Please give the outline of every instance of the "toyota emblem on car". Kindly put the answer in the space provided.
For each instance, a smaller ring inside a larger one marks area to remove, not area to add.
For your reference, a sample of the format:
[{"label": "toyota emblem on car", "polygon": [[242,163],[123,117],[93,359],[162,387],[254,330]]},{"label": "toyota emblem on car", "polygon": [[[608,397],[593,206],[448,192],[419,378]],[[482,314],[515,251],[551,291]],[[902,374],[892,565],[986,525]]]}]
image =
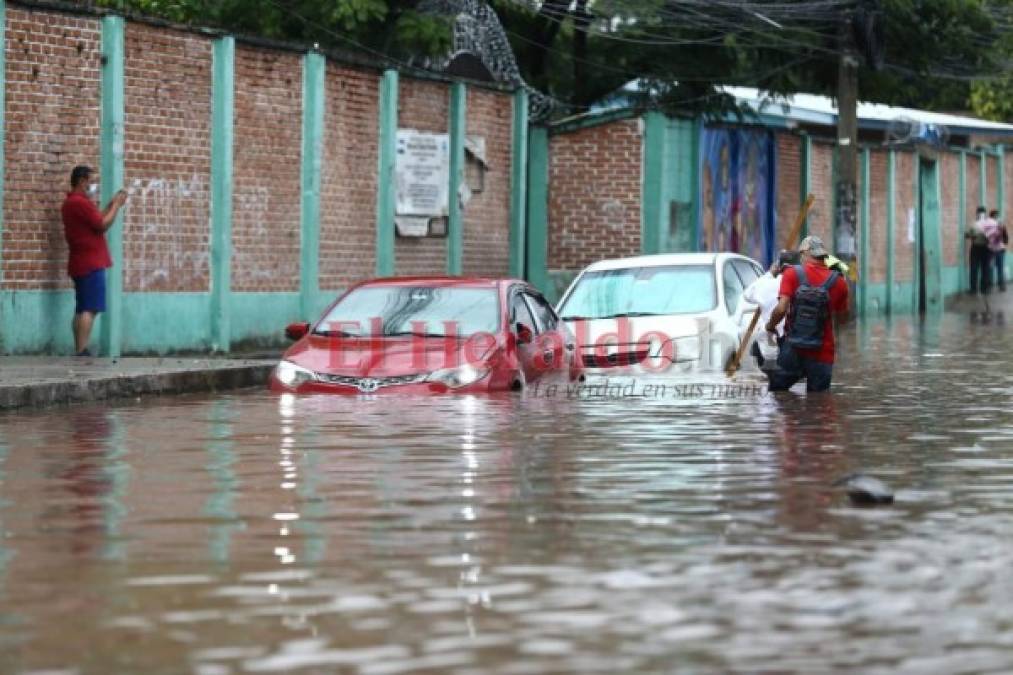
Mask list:
[{"label": "toyota emblem on car", "polygon": [[360,392],[367,393],[375,393],[379,388],[379,381],[372,378],[364,378],[359,381],[357,385]]}]

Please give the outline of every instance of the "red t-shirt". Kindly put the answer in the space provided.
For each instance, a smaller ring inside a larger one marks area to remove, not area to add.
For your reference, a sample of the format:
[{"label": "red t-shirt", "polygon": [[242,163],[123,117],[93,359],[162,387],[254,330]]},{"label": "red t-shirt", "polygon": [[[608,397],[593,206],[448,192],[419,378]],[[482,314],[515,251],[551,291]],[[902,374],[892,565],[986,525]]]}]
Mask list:
[{"label": "red t-shirt", "polygon": [[[829,294],[831,315],[825,321],[822,347],[818,350],[802,349],[797,350],[800,355],[813,359],[819,362],[833,364],[835,357],[835,347],[832,314],[846,311],[848,306],[848,284],[839,273],[836,282],[830,287]],[[809,285],[818,286],[826,282],[833,271],[821,263],[806,261],[804,269]],[[779,295],[792,300],[800,282],[794,266],[788,268],[783,271]]]},{"label": "red t-shirt", "polygon": [[112,262],[102,226],[102,214],[92,201],[84,194],[77,192],[72,192],[67,195],[61,209],[65,235],[69,250],[68,272],[71,277],[84,276],[96,270],[112,267]]}]

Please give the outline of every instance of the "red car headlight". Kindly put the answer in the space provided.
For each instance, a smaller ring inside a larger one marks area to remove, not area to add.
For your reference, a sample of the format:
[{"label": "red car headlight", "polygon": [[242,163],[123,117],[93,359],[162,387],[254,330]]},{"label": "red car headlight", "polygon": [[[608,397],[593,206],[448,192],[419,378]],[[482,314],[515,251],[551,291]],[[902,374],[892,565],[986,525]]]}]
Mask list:
[{"label": "red car headlight", "polygon": [[314,372],[285,360],[281,360],[276,368],[275,373],[278,380],[284,385],[288,387],[297,387],[304,383],[318,379]]},{"label": "red car headlight", "polygon": [[443,369],[430,373],[426,381],[442,383],[450,388],[458,388],[470,385],[480,381],[488,375],[490,370],[487,366],[467,364],[459,367]]}]

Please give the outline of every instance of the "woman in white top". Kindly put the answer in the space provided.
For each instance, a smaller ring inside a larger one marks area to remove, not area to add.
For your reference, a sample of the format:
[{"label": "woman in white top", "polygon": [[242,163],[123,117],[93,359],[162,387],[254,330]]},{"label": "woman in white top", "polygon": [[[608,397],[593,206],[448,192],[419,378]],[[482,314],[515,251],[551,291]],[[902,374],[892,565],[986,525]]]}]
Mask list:
[{"label": "woman in white top", "polygon": [[[777,259],[766,273],[757,279],[744,290],[743,297],[746,301],[758,306],[761,311],[760,326],[765,325],[778,302],[781,282],[780,275],[785,268],[799,263],[799,253],[789,250],[781,250]],[[752,355],[756,358],[758,366],[763,369],[776,367],[778,345],[769,338],[771,334],[767,333],[754,341],[751,350]],[[778,339],[784,336],[784,319],[777,326]]]}]

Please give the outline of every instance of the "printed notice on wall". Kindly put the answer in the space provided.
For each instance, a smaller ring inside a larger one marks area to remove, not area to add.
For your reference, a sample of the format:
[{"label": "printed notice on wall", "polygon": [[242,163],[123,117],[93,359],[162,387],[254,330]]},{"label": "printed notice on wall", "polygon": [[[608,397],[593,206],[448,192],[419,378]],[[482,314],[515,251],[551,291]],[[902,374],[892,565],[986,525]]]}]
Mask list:
[{"label": "printed notice on wall", "polygon": [[400,216],[421,216],[438,217],[448,215],[449,159],[449,139],[447,134],[421,132],[409,129],[399,129],[397,133],[397,150],[395,166],[396,180],[396,213]]},{"label": "printed notice on wall", "polygon": [[916,213],[914,208],[908,208],[908,227],[907,234],[908,242],[913,243],[916,241],[915,233],[916,221]]}]

